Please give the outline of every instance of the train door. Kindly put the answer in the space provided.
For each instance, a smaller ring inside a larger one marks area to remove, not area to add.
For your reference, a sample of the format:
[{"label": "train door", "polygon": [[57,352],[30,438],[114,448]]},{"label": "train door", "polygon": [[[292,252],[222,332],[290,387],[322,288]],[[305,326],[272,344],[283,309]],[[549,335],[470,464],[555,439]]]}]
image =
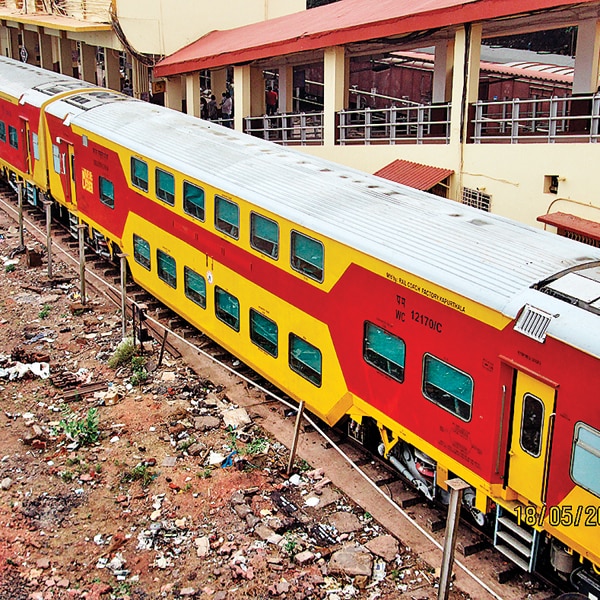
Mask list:
[{"label": "train door", "polygon": [[30,136],[29,121],[21,117],[20,119],[21,125],[21,138],[20,142],[22,143],[21,147],[22,149],[21,153],[24,167],[23,166],[24,173],[32,173],[31,154],[30,141]]},{"label": "train door", "polygon": [[64,174],[63,183],[66,202],[76,205],[76,186],[75,163],[75,155],[73,146],[67,142],[64,142],[66,151],[61,158],[64,160]]},{"label": "train door", "polygon": [[555,397],[556,393],[554,388],[518,370],[514,390],[512,431],[509,454],[508,486],[522,496],[539,506],[545,502],[545,489],[547,481],[548,457],[554,420]]}]

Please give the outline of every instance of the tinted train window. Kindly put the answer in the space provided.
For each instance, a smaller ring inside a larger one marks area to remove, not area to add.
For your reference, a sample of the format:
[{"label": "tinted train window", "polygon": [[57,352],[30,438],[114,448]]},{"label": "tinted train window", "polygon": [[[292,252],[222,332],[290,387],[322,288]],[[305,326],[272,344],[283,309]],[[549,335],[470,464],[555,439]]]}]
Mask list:
[{"label": "tinted train window", "polygon": [[177,281],[176,270],[176,262],[174,258],[161,250],[157,250],[157,273],[159,278],[170,286],[176,288]]},{"label": "tinted train window", "polygon": [[110,208],[114,208],[114,186],[112,182],[101,176],[99,178],[99,197],[101,202]]},{"label": "tinted train window", "polygon": [[134,256],[135,261],[141,265],[149,271],[151,267],[150,246],[148,242],[135,234],[133,234]]},{"label": "tinted train window", "polygon": [[219,196],[215,196],[215,225],[216,229],[235,239],[239,239],[239,208],[237,204]]},{"label": "tinted train window", "polygon": [[218,287],[215,287],[215,313],[218,319],[225,323],[236,331],[239,331],[240,325],[240,312],[238,299],[224,290]]},{"label": "tinted train window", "polygon": [[278,352],[278,327],[275,322],[253,309],[250,309],[250,337],[252,342],[272,356],[277,358]]},{"label": "tinted train window", "polygon": [[520,444],[522,449],[529,454],[535,457],[539,457],[541,452],[542,433],[544,418],[544,406],[541,400],[530,394],[525,394],[523,401],[522,418],[520,436]]},{"label": "tinted train window", "polygon": [[183,208],[186,213],[199,220],[204,221],[205,219],[205,195],[203,189],[195,185],[188,182],[184,182],[183,187]]},{"label": "tinted train window", "polygon": [[289,338],[289,365],[291,369],[315,385],[320,387],[322,380],[322,356],[320,350],[291,332]]},{"label": "tinted train window", "polygon": [[31,139],[32,139],[32,143],[34,159],[36,160],[40,160],[39,141],[38,135],[37,134],[32,132]]},{"label": "tinted train window", "polygon": [[18,140],[18,135],[17,130],[13,126],[9,126],[9,142],[12,147],[16,149],[18,149],[19,145]]},{"label": "tinted train window", "polygon": [[191,300],[201,307],[206,309],[206,283],[204,277],[194,271],[185,265],[184,270],[184,283],[185,295]]},{"label": "tinted train window", "polygon": [[600,432],[592,427],[581,422],[575,424],[572,455],[571,460],[571,476],[574,482],[597,496],[600,496],[600,479],[597,474],[600,473]]},{"label": "tinted train window", "polygon": [[172,174],[157,168],[155,171],[155,185],[157,197],[173,207],[175,200],[175,182],[174,177]]},{"label": "tinted train window", "polygon": [[133,185],[138,188],[146,192],[148,191],[148,167],[147,163],[132,156],[131,161],[131,180]]},{"label": "tinted train window", "polygon": [[423,361],[423,385],[422,390],[425,397],[445,409],[466,421],[470,420],[472,412],[473,382],[471,377],[448,364],[430,355],[426,354]]},{"label": "tinted train window", "polygon": [[0,121],[0,141],[5,142],[6,142],[6,126],[4,121]]},{"label": "tinted train window", "polygon": [[365,361],[376,368],[399,382],[403,382],[404,378],[405,352],[405,342],[400,338],[377,326],[369,322],[365,322],[363,353]]},{"label": "tinted train window", "polygon": [[255,213],[251,213],[250,218],[250,243],[253,248],[266,255],[276,259],[278,258],[279,240],[279,226],[275,221]]},{"label": "tinted train window", "polygon": [[292,230],[291,237],[291,265],[293,269],[319,282],[323,282],[324,258],[324,248],[322,243],[316,240],[298,232]]}]

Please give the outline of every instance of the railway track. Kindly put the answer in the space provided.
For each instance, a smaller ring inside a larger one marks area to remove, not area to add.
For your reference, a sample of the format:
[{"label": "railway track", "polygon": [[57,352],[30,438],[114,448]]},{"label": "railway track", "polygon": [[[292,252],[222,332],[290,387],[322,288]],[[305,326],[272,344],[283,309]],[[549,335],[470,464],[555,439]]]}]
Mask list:
[{"label": "railway track", "polygon": [[[441,563],[445,521],[444,509],[429,503],[406,483],[393,467],[353,441],[340,430],[329,428],[314,418],[305,415],[299,451],[306,460],[315,466],[328,465],[328,476],[332,482],[366,510],[387,529],[434,567]],[[153,338],[174,358],[183,360],[193,367],[210,363],[228,372],[233,379],[252,387],[259,395],[259,400],[249,399],[248,404],[259,417],[264,428],[288,446],[292,438],[294,419],[289,418],[297,409],[296,403],[243,363],[133,283],[128,283],[126,304],[129,317],[139,329],[138,334],[144,333]],[[485,533],[463,520],[460,525],[457,540],[457,554],[454,567],[456,585],[475,599],[518,600],[549,600],[559,593],[550,582],[541,582],[520,571],[494,551],[490,539]],[[105,295],[117,306],[121,305],[120,273],[117,266],[93,254],[91,248],[86,248],[86,283]],[[78,243],[67,229],[53,222],[53,253],[75,270],[79,269]],[[45,243],[45,224],[43,215],[34,207],[26,206],[24,224],[30,234]],[[17,222],[16,193],[5,184],[0,187],[0,207]]]}]

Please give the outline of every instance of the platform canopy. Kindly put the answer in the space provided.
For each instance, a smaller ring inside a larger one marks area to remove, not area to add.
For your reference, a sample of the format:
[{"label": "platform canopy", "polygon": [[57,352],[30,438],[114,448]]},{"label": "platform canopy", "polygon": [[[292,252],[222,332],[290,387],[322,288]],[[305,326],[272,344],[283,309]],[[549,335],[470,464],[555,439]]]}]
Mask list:
[{"label": "platform canopy", "polygon": [[374,175],[420,190],[426,191],[441,182],[454,173],[453,169],[449,169],[421,164],[406,160],[396,159],[381,169],[374,173]]}]

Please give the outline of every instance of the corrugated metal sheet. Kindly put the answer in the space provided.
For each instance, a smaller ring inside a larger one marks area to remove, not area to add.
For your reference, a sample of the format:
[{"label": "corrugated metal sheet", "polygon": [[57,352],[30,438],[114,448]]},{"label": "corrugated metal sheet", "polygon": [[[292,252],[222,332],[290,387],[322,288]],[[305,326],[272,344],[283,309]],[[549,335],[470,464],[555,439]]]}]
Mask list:
[{"label": "corrugated metal sheet", "polygon": [[154,75],[160,77],[213,68],[254,60],[379,38],[409,33],[488,19],[510,16],[562,6],[581,4],[575,0],[421,0],[417,2],[410,0],[344,0],[324,6],[225,31],[215,31],[210,33],[159,62],[154,69]]},{"label": "corrugated metal sheet", "polygon": [[405,160],[397,159],[387,165],[381,169],[374,173],[374,175],[420,190],[429,190],[455,172],[451,169],[448,169],[426,165]]},{"label": "corrugated metal sheet", "polygon": [[553,213],[540,216],[536,219],[543,223],[587,237],[600,242],[600,223],[593,221],[581,218],[571,214],[560,212]]}]

